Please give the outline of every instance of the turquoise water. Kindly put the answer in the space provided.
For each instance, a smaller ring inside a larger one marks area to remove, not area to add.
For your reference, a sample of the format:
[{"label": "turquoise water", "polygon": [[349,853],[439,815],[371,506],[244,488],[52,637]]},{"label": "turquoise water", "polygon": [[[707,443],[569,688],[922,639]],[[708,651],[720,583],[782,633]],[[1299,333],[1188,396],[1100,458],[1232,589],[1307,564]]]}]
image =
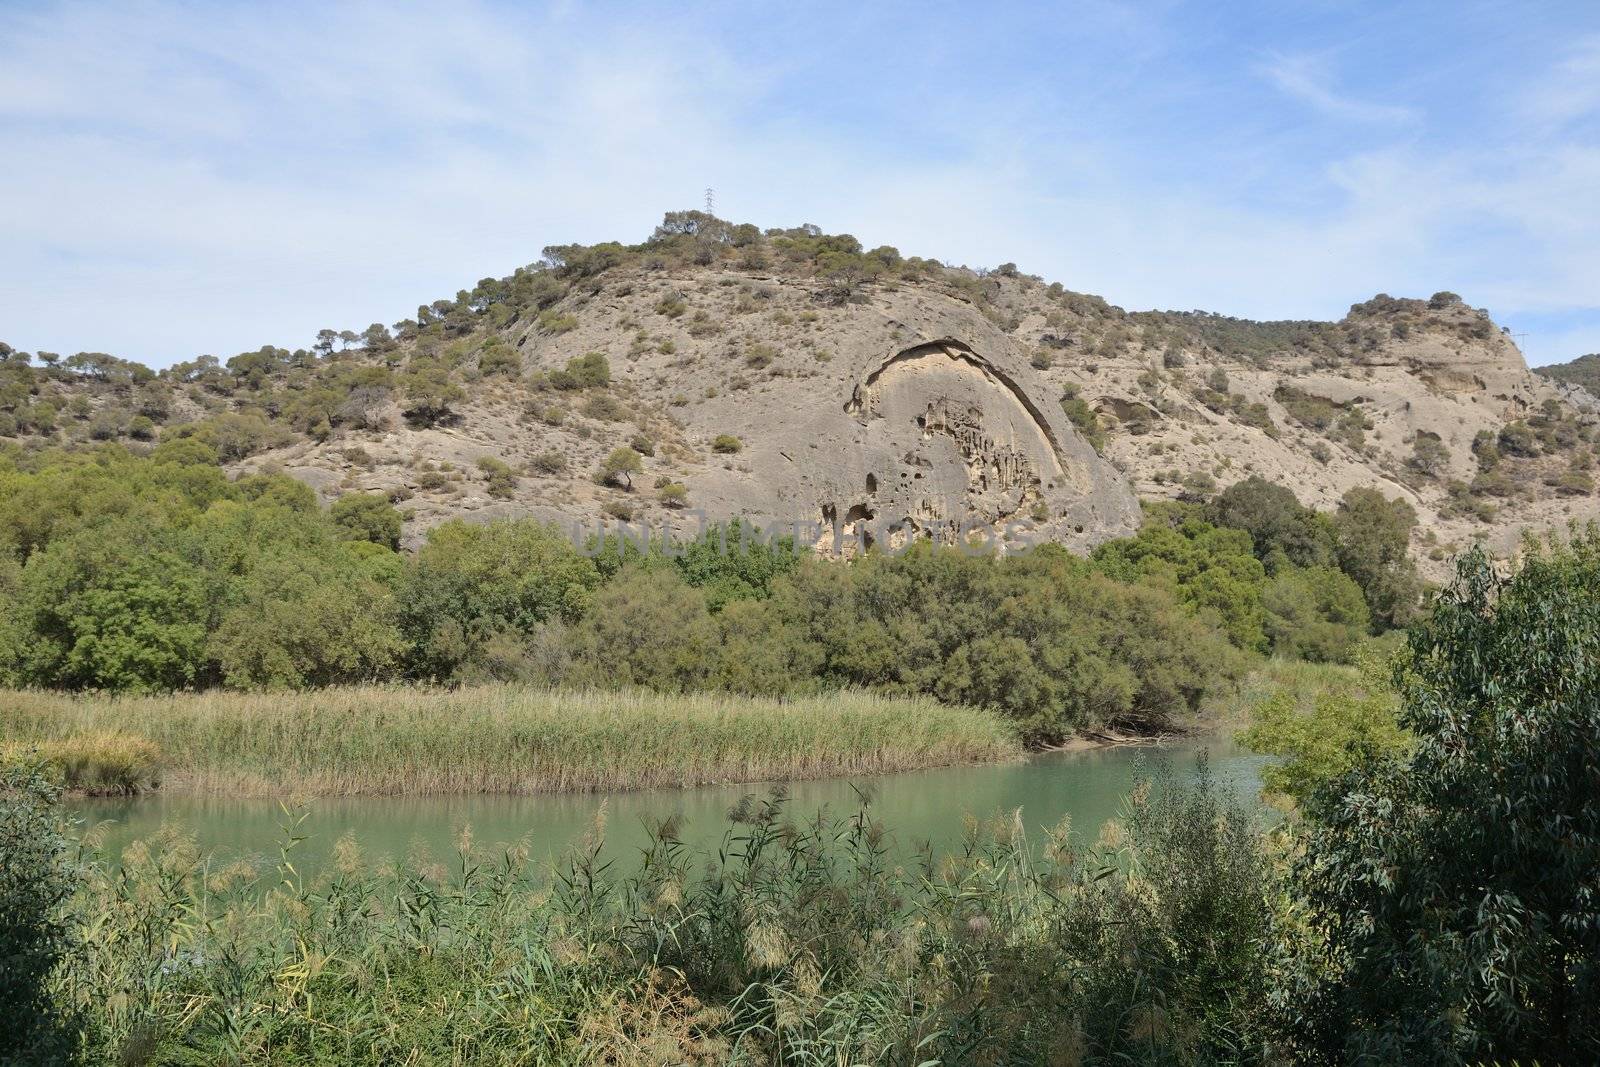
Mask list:
[{"label": "turquoise water", "polygon": [[646,842],[647,827],[673,815],[682,821],[680,835],[692,848],[714,848],[728,827],[726,812],[746,795],[766,796],[775,788],[786,789],[791,813],[808,817],[825,808],[840,816],[854,814],[866,797],[874,815],[890,829],[894,848],[907,856],[926,841],[937,850],[957,842],[965,814],[983,817],[1019,809],[1031,834],[1070,817],[1075,830],[1091,840],[1154,761],[1169,761],[1179,781],[1193,780],[1197,757],[1206,752],[1212,775],[1223,788],[1253,804],[1259,789],[1261,759],[1223,739],[1039,755],[1021,763],[948,768],[891,775],[770,785],[753,784],[602,794],[324,798],[306,801],[157,794],[133,799],[83,799],[72,802],[85,831],[93,831],[112,856],[167,824],[181,828],[220,863],[242,858],[271,865],[291,838],[303,838],[290,850],[294,864],[304,873],[320,868],[341,836],[352,832],[370,858],[449,857],[464,826],[484,845],[526,838],[537,861],[553,860],[603,818],[606,850],[621,862]]}]

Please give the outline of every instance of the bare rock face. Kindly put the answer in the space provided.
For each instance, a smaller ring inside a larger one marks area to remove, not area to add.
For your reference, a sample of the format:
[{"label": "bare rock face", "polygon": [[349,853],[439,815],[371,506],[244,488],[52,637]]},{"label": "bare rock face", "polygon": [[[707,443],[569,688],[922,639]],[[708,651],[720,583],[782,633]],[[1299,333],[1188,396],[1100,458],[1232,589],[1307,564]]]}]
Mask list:
[{"label": "bare rock face", "polygon": [[844,551],[886,539],[895,546],[920,536],[944,541],[991,539],[999,549],[1050,539],[1083,552],[1105,540],[1137,531],[1140,511],[1126,479],[1088,445],[1061,413],[1056,392],[1041,382],[1013,342],[959,304],[906,292],[887,297],[892,307],[840,309],[841,329],[820,328],[818,342],[848,353],[824,373],[786,384],[781,406],[757,397],[732,398],[725,408],[714,399],[692,414],[707,419],[706,433],[742,408],[742,462],[695,472],[687,480],[692,498],[711,515],[743,514],[762,521],[817,522],[820,547]]},{"label": "bare rock face", "polygon": [[998,537],[1003,548],[1006,534],[1038,536],[1084,547],[1137,528],[1137,508],[1125,482],[1072,431],[995,364],[959,340],[947,338],[906,347],[887,358],[854,386],[832,438],[843,445],[830,460],[798,472],[779,498],[816,502],[826,539],[846,539],[864,547],[887,535],[895,544],[924,535],[950,544],[971,537]]},{"label": "bare rock face", "polygon": [[[495,330],[495,344],[516,349],[520,373],[494,375],[475,367],[483,336],[458,341],[467,395],[450,420],[424,428],[407,423],[396,404],[378,426],[251,457],[241,469],[282,468],[313,485],[323,497],[380,490],[405,501],[407,544],[416,545],[437,522],[523,516],[587,525],[612,515],[688,533],[702,521],[737,517],[800,527],[801,539],[841,551],[924,536],[950,541],[993,536],[1001,550],[1049,538],[1081,552],[1138,530],[1138,499],[1199,498],[1253,474],[1292,488],[1303,504],[1330,510],[1355,486],[1408,500],[1421,520],[1412,548],[1431,577],[1443,578],[1452,554],[1478,540],[1509,556],[1522,535],[1600,517],[1592,463],[1600,415],[1588,393],[1529,373],[1514,343],[1486,315],[1446,293],[1427,301],[1374,297],[1338,323],[1250,323],[1193,313],[1133,313],[1014,273],[973,276],[960,285],[915,281],[870,286],[839,304],[810,279],[752,269],[617,267],[573,291],[545,316],[519,318]],[[1555,444],[1486,475],[1479,446],[1507,430],[1525,435],[1543,419]],[[595,479],[604,458],[622,445],[643,453],[643,472],[620,485]],[[574,388],[556,373],[596,352],[609,363],[609,385]],[[1066,393],[1082,401],[1104,439],[1102,457],[1061,408]],[[477,464],[488,457],[511,467],[515,484],[492,497]]]}]

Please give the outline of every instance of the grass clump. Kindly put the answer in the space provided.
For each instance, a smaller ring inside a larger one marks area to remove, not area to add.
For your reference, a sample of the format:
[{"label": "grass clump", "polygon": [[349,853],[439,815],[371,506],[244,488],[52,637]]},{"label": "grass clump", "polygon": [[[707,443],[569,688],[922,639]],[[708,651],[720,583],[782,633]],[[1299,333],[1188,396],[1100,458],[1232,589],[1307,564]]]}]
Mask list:
[{"label": "grass clump", "polygon": [[26,741],[13,739],[0,742],[0,763],[34,762],[47,768],[66,789],[92,795],[134,795],[160,786],[163,758],[160,746],[143,736],[107,727],[96,727],[62,736],[35,736]]},{"label": "grass clump", "polygon": [[716,782],[811,778],[892,771],[1014,757],[1021,751],[1011,729],[995,715],[918,698],[893,698],[850,691],[781,701],[705,693],[675,696],[637,691],[603,692],[484,686],[452,690],[352,687],[267,696],[213,692],[157,698],[115,698],[24,692],[9,694],[0,713],[0,730],[13,746],[35,747],[64,772],[73,788],[119,791],[150,783],[162,752],[167,787],[196,792],[270,794],[526,793],[690,786]]}]

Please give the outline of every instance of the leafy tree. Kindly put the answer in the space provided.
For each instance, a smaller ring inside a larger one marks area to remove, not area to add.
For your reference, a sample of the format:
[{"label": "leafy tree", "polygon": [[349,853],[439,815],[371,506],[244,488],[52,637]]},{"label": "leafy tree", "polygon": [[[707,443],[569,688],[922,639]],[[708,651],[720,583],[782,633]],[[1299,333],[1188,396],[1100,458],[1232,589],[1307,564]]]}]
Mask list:
[{"label": "leafy tree", "polygon": [[206,667],[204,651],[210,607],[206,586],[194,567],[169,548],[153,544],[138,531],[117,527],[93,530],[51,545],[28,562],[23,575],[28,609],[37,639],[30,647],[27,675],[37,684],[76,689],[90,688],[142,692],[178,689],[204,682]]},{"label": "leafy tree", "polygon": [[720,690],[751,695],[778,696],[816,691],[823,662],[823,649],[809,639],[805,630],[779,608],[763,599],[727,599],[716,617],[718,632],[718,651],[708,686]]},{"label": "leafy tree", "polygon": [[1335,686],[1317,694],[1312,712],[1301,711],[1287,691],[1275,694],[1253,710],[1251,724],[1239,739],[1253,751],[1277,758],[1260,772],[1266,792],[1304,806],[1318,791],[1340,781],[1362,764],[1404,757],[1412,747],[1412,736],[1398,725],[1396,702],[1388,687],[1370,679],[1364,687],[1349,689]]},{"label": "leafy tree", "polygon": [[1147,520],[1135,537],[1109,542],[1096,549],[1092,557],[1105,572],[1127,583],[1142,579],[1168,586],[1181,601],[1212,617],[1239,648],[1255,651],[1266,649],[1261,595],[1265,580],[1264,568],[1254,555],[1250,536],[1241,530],[1219,528],[1203,520],[1203,510],[1186,505],[1158,504],[1147,507]]},{"label": "leafy tree", "polygon": [[1345,573],[1330,567],[1303,568],[1285,567],[1265,586],[1262,599],[1266,615],[1266,629],[1274,654],[1318,662],[1349,663],[1370,629],[1370,614],[1359,587]]},{"label": "leafy tree", "polygon": [[567,677],[575,684],[602,686],[644,686],[658,691],[681,692],[704,687],[716,657],[718,630],[705,605],[704,597],[669,569],[651,568],[636,570],[629,569],[595,594],[590,610],[571,630],[572,665]]},{"label": "leafy tree", "polygon": [[330,517],[334,525],[349,539],[369,542],[398,551],[405,518],[385,495],[380,493],[353,493],[342,496],[332,503]]},{"label": "leafy tree", "polygon": [[404,651],[394,590],[403,574],[398,557],[383,549],[360,542],[348,546],[334,545],[324,552],[284,554],[256,565],[242,583],[209,645],[229,686],[244,689],[290,689],[374,681],[389,675]]},{"label": "leafy tree", "polygon": [[1316,792],[1305,806],[1310,818],[1297,880],[1325,943],[1332,969],[1298,1019],[1307,1042],[1328,1056],[1348,1061],[1442,1063],[1524,1060],[1559,1064],[1600,1059],[1600,741],[1600,531],[1576,532],[1570,545],[1532,546],[1522,570],[1503,580],[1480,549],[1459,560],[1456,580],[1410,635],[1408,660],[1397,676],[1401,697],[1400,723],[1417,738],[1415,751],[1403,760],[1362,762],[1334,787]]},{"label": "leafy tree", "polygon": [[413,671],[425,677],[445,678],[478,653],[491,635],[504,632],[529,633],[548,620],[574,621],[583,614],[600,577],[593,561],[581,555],[559,527],[525,519],[477,526],[453,519],[434,528],[418,552],[401,597],[400,623],[411,651]]},{"label": "leafy tree", "polygon": [[1421,594],[1421,581],[1408,550],[1411,532],[1417,521],[1415,510],[1403,499],[1386,500],[1377,489],[1356,488],[1346,492],[1332,520],[1339,567],[1359,584],[1376,624],[1380,629],[1404,625],[1414,617]]},{"label": "leafy tree", "polygon": [[1250,534],[1255,553],[1270,573],[1276,573],[1284,563],[1299,567],[1325,567],[1333,564],[1336,559],[1334,530],[1324,516],[1302,505],[1291,490],[1255,474],[1228,487],[1208,503],[1205,513],[1207,519],[1217,525],[1245,530]]},{"label": "leafy tree", "polygon": [[636,451],[626,446],[620,446],[609,453],[602,462],[595,478],[602,484],[619,484],[631,489],[633,476],[640,474],[643,470],[642,459]]}]

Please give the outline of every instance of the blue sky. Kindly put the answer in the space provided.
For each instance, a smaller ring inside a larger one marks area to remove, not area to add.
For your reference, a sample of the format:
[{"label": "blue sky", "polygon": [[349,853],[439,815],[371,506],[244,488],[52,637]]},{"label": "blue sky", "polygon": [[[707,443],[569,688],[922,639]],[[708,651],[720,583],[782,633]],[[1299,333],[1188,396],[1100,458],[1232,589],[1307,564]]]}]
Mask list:
[{"label": "blue sky", "polygon": [[1451,288],[1513,329],[1534,364],[1600,351],[1600,2],[1316,2],[978,4],[404,4],[0,3],[0,338],[26,350],[103,350],[156,365],[272,344],[304,346],[322,326],[362,328],[536,259],[544,244],[643,238],[664,210],[697,205],[713,186],[720,215],[767,226],[807,223],[949,262],[988,267],[1005,261],[1130,308],[1200,308],[1256,318],[1334,318],[1377,291],[1416,296]]}]

